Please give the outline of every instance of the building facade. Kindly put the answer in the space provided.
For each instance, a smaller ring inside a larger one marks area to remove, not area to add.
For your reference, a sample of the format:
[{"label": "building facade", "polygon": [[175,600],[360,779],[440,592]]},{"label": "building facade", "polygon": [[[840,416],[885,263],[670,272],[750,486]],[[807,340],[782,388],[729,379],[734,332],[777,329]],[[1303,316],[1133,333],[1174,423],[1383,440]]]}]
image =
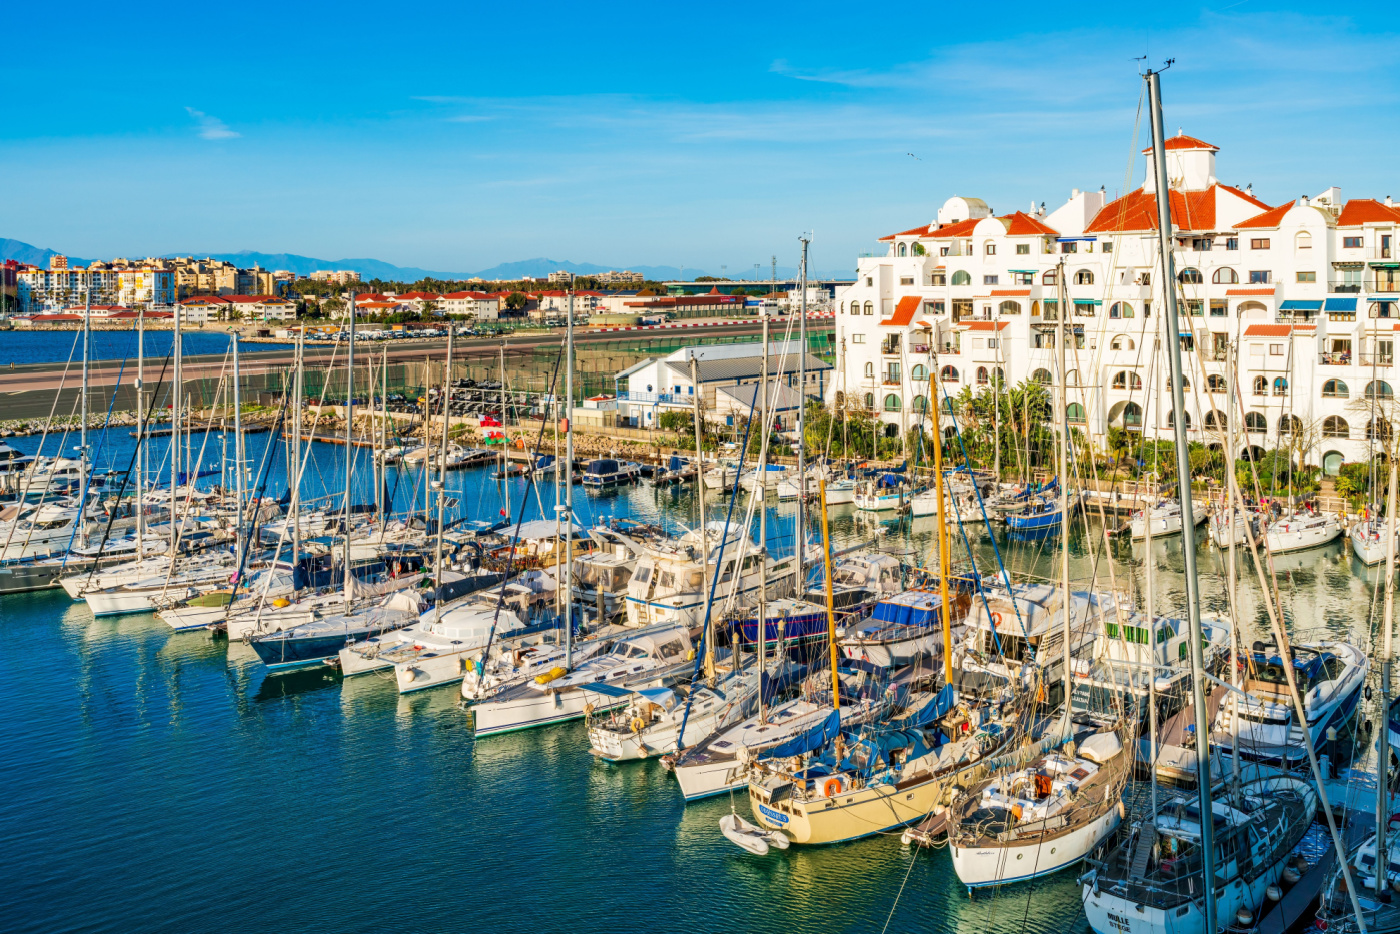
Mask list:
[{"label": "building facade", "polygon": [[[981,199],[950,197],[932,223],[881,238],[885,255],[860,259],[856,282],[835,294],[838,362],[830,396],[877,412],[893,435],[928,419],[930,391],[939,398],[988,388],[999,374],[1010,386],[1029,379],[1059,385],[1054,342],[1063,323],[1075,336],[1066,349],[1070,421],[1102,449],[1111,426],[1170,439],[1172,416],[1163,343],[1164,286],[1156,235],[1156,192],[1150,164],[1143,186],[1110,203],[1103,192],[1074,192],[1060,208],[994,216]],[[1400,319],[1400,265],[1395,256],[1400,210],[1389,198],[1344,200],[1336,187],[1274,207],[1215,178],[1216,146],[1180,134],[1167,141],[1173,259],[1186,378],[1186,420],[1191,440],[1223,447],[1227,413],[1236,412],[1236,456],[1284,446],[1333,474],[1344,461],[1365,460],[1393,425],[1394,344]],[[1244,410],[1229,404],[1233,356]]]}]

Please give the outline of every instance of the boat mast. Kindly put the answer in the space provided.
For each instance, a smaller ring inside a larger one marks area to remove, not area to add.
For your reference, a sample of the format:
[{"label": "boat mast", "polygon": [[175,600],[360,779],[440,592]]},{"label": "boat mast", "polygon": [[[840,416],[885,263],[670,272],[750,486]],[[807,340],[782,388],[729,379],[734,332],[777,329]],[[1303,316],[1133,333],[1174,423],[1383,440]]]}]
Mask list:
[{"label": "boat mast", "polygon": [[[795,568],[794,593],[800,596],[804,578],[805,540],[805,505],[806,501],[805,446],[806,369],[805,362],[808,351],[807,330],[807,259],[810,240],[804,236],[799,238],[802,246],[799,282],[799,337],[801,346],[798,357],[799,392],[798,397],[797,432],[798,441],[797,458],[799,493],[795,524],[797,561]],[[765,484],[765,500],[760,501],[766,505],[766,488]]]},{"label": "boat mast", "polygon": [[945,684],[953,685],[951,621],[951,606],[948,585],[950,567],[949,542],[945,515],[944,492],[944,476],[942,462],[942,450],[941,415],[936,392],[936,359],[930,353],[929,397],[934,401],[933,440],[936,506],[940,577],[940,615],[942,619]]},{"label": "boat mast", "polygon": [[138,310],[138,350],[136,392],[136,427],[137,445],[135,455],[135,472],[136,476],[135,503],[136,556],[138,560],[144,556],[144,543],[145,525],[143,501],[144,463],[145,417],[144,392],[144,316],[147,307],[141,306]]},{"label": "boat mast", "polygon": [[235,442],[234,446],[235,466],[236,515],[235,557],[239,568],[243,567],[242,559],[244,548],[243,525],[245,516],[244,511],[245,488],[244,481],[243,437],[241,425],[240,361],[239,352],[239,332],[233,331],[232,338],[233,388],[234,424]]},{"label": "boat mast", "polygon": [[86,289],[83,322],[83,349],[81,405],[80,452],[80,497],[77,522],[81,544],[86,547],[87,541],[85,526],[86,510],[86,494],[90,488],[89,439],[89,397],[90,335],[91,291]]},{"label": "boat mast", "polygon": [[290,460],[291,473],[289,479],[291,487],[288,513],[291,522],[293,581],[292,602],[297,602],[298,595],[297,576],[300,554],[300,520],[299,516],[301,465],[301,436],[303,420],[303,378],[305,326],[297,330],[296,363],[293,378],[293,409],[292,456]]},{"label": "boat mast", "polygon": [[[702,594],[710,595],[709,572],[709,551],[707,545],[707,535],[704,496],[704,483],[697,483],[697,497],[700,519],[699,524],[701,547]],[[690,362],[692,386],[694,391],[693,414],[697,458],[703,456],[700,404],[701,398],[698,365],[698,360],[692,348]],[[713,612],[706,612],[707,629],[704,635],[706,650],[704,665],[706,679],[713,685],[715,676],[714,633],[715,624]],[[763,490],[760,486],[758,493],[761,509]],[[767,587],[766,579],[761,586]]]},{"label": "boat mast", "polygon": [[839,712],[840,706],[838,664],[839,655],[837,642],[832,575],[832,555],[829,538],[829,529],[825,491],[826,487],[824,478],[819,478],[819,506],[821,518],[824,576],[832,686],[832,707]]},{"label": "boat mast", "polygon": [[[1389,769],[1390,754],[1389,741],[1389,717],[1391,697],[1391,674],[1393,654],[1394,599],[1396,555],[1397,478],[1400,472],[1393,446],[1388,459],[1390,465],[1385,529],[1386,541],[1386,568],[1381,667],[1382,725],[1378,732],[1377,801],[1377,829],[1376,850],[1378,866],[1388,859],[1387,833],[1388,829]],[[1378,897],[1385,886],[1378,881],[1377,891]]]},{"label": "boat mast", "polygon": [[453,329],[449,327],[442,386],[443,399],[442,414],[443,421],[437,481],[434,485],[437,495],[436,537],[434,562],[436,591],[434,603],[434,622],[441,622],[443,595],[443,529],[445,518],[445,484],[449,438],[451,373],[453,344]]},{"label": "boat mast", "polygon": [[[344,548],[343,585],[345,603],[348,610],[352,602],[351,543],[353,455],[354,377],[354,358],[356,303],[356,294],[352,291],[350,295],[349,313],[347,364],[346,433],[344,523],[345,544]],[[426,484],[427,459],[425,455],[425,480]]]},{"label": "boat mast", "polygon": [[506,513],[506,521],[510,522],[510,496],[507,478],[508,468],[507,448],[508,440],[504,440],[507,416],[506,377],[504,367],[504,352],[506,345],[504,341],[499,346],[499,369],[501,388],[501,409],[500,418],[503,441],[499,448],[499,473],[501,477],[500,481]]},{"label": "boat mast", "polygon": [[[1063,700],[1067,713],[1070,707],[1072,678],[1071,665],[1071,602],[1069,559],[1069,543],[1070,525],[1068,500],[1069,472],[1068,464],[1069,430],[1067,414],[1068,397],[1067,358],[1067,343],[1073,331],[1064,313],[1059,316],[1059,335],[1056,342],[1060,389],[1055,421],[1060,432],[1060,442],[1057,453],[1057,471],[1059,478],[1060,531],[1062,540],[1061,557],[1061,578],[1063,617],[1062,634],[1063,642]],[[1067,302],[1066,269],[1062,258],[1059,263],[1057,278],[1060,308],[1064,310]]]},{"label": "boat mast", "polygon": [[1171,370],[1173,424],[1178,485],[1183,518],[1182,527],[1196,749],[1196,767],[1203,866],[1205,931],[1216,932],[1215,868],[1214,831],[1212,819],[1208,712],[1205,695],[1199,584],[1197,573],[1194,524],[1186,518],[1192,515],[1191,482],[1178,312],[1171,238],[1170,186],[1166,163],[1159,73],[1149,69],[1145,76],[1149,89],[1156,189],[1157,221],[1165,310],[1166,351]]},{"label": "boat mast", "polygon": [[[566,564],[563,583],[565,604],[567,612],[565,631],[566,646],[565,667],[571,669],[573,648],[572,629],[573,594],[572,587],[573,531],[575,523],[572,508],[572,472],[574,456],[572,425],[572,413],[574,397],[573,380],[574,348],[574,293],[571,287],[568,293],[568,303],[566,329],[566,370],[565,391],[567,398],[565,477],[565,536]],[[556,479],[558,475],[558,468],[556,463]]]},{"label": "boat mast", "polygon": [[174,558],[178,541],[178,499],[180,448],[179,429],[182,400],[182,344],[181,337],[182,309],[177,305],[174,318],[173,341],[173,369],[170,446],[171,472],[171,494],[169,508],[169,516],[171,528],[169,555]]},{"label": "boat mast", "polygon": [[[766,669],[766,601],[767,587],[766,574],[767,556],[766,487],[757,486],[759,509],[760,575],[761,580],[757,608],[759,707],[759,722],[766,722],[766,705],[763,698],[762,685]],[[755,398],[759,406],[760,441],[762,446],[757,463],[757,475],[760,483],[766,482],[767,460],[767,446],[763,428],[768,424],[767,407],[769,389],[768,362],[769,323],[766,308],[761,308],[762,324],[761,379],[755,390]],[[799,516],[802,507],[799,501]]]},{"label": "boat mast", "polygon": [[[1228,517],[1227,591],[1231,608],[1230,647],[1231,683],[1237,689],[1242,689],[1238,657],[1238,622],[1234,610],[1237,585],[1235,505],[1237,493],[1237,480],[1234,468],[1235,444],[1233,403],[1235,398],[1236,363],[1235,356],[1238,348],[1231,342],[1227,347],[1227,361],[1226,372],[1228,405],[1226,419],[1226,463],[1228,499]],[[1238,692],[1230,691],[1231,759],[1233,784],[1238,789],[1241,779],[1238,727]],[[1182,516],[1183,525],[1188,522],[1194,523],[1194,515],[1183,511]],[[1248,521],[1241,509],[1238,519],[1248,525]]]},{"label": "boat mast", "polygon": [[383,530],[392,511],[392,505],[389,501],[387,480],[388,464],[386,459],[388,448],[387,371],[387,344],[382,348],[381,359],[381,417],[379,423],[379,469],[377,481],[382,493],[380,518],[381,522],[381,541],[383,536]]}]

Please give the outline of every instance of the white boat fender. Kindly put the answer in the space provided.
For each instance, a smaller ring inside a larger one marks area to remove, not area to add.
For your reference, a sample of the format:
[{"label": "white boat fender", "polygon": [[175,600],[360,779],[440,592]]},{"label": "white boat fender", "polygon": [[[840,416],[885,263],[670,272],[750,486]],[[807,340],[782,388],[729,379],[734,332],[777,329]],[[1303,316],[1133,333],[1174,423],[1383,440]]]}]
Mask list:
[{"label": "white boat fender", "polygon": [[1266,898],[1272,902],[1278,902],[1282,897],[1282,891],[1280,887],[1276,885],[1270,885],[1266,890]]}]

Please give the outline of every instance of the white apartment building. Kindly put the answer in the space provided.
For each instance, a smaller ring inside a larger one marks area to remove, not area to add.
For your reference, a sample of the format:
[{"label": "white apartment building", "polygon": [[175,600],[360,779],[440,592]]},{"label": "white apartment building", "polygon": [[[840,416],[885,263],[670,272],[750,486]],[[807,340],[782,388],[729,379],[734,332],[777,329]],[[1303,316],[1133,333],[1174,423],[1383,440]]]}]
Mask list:
[{"label": "white apartment building", "polygon": [[[1076,339],[1068,348],[1068,415],[1100,447],[1111,425],[1171,438],[1171,409],[1165,355],[1152,352],[1162,341],[1163,286],[1158,251],[1155,183],[1150,158],[1144,186],[1108,203],[1104,191],[1075,192],[1057,210],[994,216],[982,199],[951,197],[929,224],[884,237],[886,255],[860,259],[856,282],[835,295],[838,362],[830,388],[879,413],[891,435],[916,426],[927,410],[932,372],[940,395],[987,387],[998,372],[1010,386],[1031,378],[1058,385],[1054,343],[1062,309],[1058,276],[1063,263],[1065,310]],[[1271,207],[1246,190],[1219,183],[1215,173],[1217,147],[1186,135],[1167,140],[1174,265],[1187,379],[1186,406],[1190,437],[1210,446],[1223,446],[1227,401],[1226,350],[1234,346],[1245,412],[1236,429],[1237,454],[1280,446],[1280,433],[1300,432],[1307,461],[1335,474],[1342,462],[1369,459],[1373,439],[1391,431],[1396,330],[1400,325],[1400,264],[1396,252],[1400,210],[1389,198],[1342,201],[1338,188]]]},{"label": "white apartment building", "polygon": [[477,320],[498,320],[501,300],[497,296],[475,291],[462,291],[442,294],[438,300],[438,307],[446,315],[474,315]]},{"label": "white apartment building", "polygon": [[129,305],[154,303],[159,306],[171,305],[176,299],[175,274],[171,269],[152,267],[114,267],[110,266],[70,267],[64,262],[49,269],[23,268],[17,273],[17,289],[19,302],[26,312],[56,311],[81,302],[88,294],[93,304],[114,304]]}]

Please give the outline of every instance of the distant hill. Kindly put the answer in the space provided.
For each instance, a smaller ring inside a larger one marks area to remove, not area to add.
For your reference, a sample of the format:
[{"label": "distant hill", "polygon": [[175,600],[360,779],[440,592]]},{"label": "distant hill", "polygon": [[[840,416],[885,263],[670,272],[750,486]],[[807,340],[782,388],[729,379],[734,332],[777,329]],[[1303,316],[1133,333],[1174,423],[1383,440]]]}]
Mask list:
[{"label": "distant hill", "polygon": [[[565,270],[581,276],[616,270],[629,269],[655,281],[673,280],[714,274],[703,269],[690,267],[631,265],[604,265],[555,260],[542,257],[500,264],[477,272],[455,272],[399,266],[372,258],[350,258],[329,260],[288,253],[176,251],[165,255],[209,257],[226,261],[245,268],[255,265],[268,270],[285,269],[304,277],[317,270],[355,270],[365,279],[411,282],[426,278],[457,280],[475,277],[493,281],[514,281],[527,277],[543,278],[553,271]],[[57,252],[12,239],[0,239],[0,260],[9,259],[46,267],[50,258]],[[840,273],[813,271],[813,278],[851,278],[853,273],[842,269]],[[796,274],[794,267],[778,267],[779,277],[790,278]],[[729,274],[746,278],[752,275],[752,266]],[[69,255],[70,264],[85,265],[90,261]],[[766,277],[770,272],[769,267],[760,267],[760,275]]]}]

